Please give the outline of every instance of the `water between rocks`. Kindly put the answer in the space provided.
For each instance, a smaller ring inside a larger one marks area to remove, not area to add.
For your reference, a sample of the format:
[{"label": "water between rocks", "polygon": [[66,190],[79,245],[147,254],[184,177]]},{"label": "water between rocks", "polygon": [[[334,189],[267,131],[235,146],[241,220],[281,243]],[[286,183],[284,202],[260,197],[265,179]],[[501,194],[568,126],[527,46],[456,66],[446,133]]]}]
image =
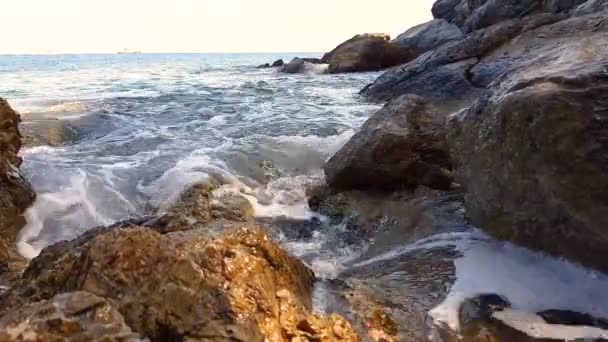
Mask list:
[{"label": "water between rocks", "polygon": [[356,320],[352,312],[358,307],[368,310],[365,296],[391,314],[397,322],[425,335],[429,320],[444,322],[453,328],[458,328],[457,308],[463,299],[479,293],[496,293],[508,297],[514,308],[529,311],[568,309],[608,318],[608,276],[489,238],[463,221],[462,206],[430,207],[431,215],[441,216],[439,233],[413,242],[405,242],[401,232],[387,224],[376,236],[362,238],[346,224],[333,221],[308,209],[305,187],[322,181],[322,163],[343,145],[379,105],[367,103],[356,94],[363,86],[377,77],[377,73],[334,75],[286,75],[271,69],[255,69],[255,65],[293,56],[265,54],[198,55],[141,54],[120,55],[0,56],[0,96],[7,98],[27,121],[29,116],[62,117],[78,131],[78,142],[57,147],[41,146],[24,150],[24,169],[40,196],[27,214],[27,223],[18,245],[20,252],[31,259],[46,245],[74,237],[93,227],[144,215],[167,204],[188,185],[211,176],[221,177],[227,184],[221,191],[240,192],[253,203],[257,217],[270,223],[276,238],[293,254],[305,261],[320,278],[314,298],[317,311],[339,311]]}]

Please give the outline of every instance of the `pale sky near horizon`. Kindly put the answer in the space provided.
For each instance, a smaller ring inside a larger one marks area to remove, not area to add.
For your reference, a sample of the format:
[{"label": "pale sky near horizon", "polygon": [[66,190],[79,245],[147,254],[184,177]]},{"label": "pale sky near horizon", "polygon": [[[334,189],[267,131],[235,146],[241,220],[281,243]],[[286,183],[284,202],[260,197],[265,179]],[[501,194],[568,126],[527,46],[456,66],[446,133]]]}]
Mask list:
[{"label": "pale sky near horizon", "polygon": [[0,0],[2,11],[2,39],[0,43],[0,54],[45,53],[82,53],[115,52],[126,48],[146,52],[321,52],[330,50],[338,44],[358,33],[375,32],[389,33],[393,37],[411,27],[431,19],[430,9],[434,0],[377,0],[373,1],[333,0],[305,0],[301,1],[279,0]]}]

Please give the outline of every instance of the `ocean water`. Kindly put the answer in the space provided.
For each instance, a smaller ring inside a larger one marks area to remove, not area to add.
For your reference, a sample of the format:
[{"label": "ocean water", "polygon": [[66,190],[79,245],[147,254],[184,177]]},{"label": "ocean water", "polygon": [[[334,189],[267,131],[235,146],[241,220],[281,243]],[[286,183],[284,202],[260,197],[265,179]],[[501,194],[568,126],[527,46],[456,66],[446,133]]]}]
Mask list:
[{"label": "ocean water", "polygon": [[[328,226],[326,219],[309,209],[305,192],[306,186],[323,181],[322,167],[325,161],[344,144],[379,105],[367,102],[358,95],[359,90],[377,77],[378,73],[327,75],[315,73],[296,75],[281,74],[275,69],[255,69],[257,65],[283,58],[287,61],[297,54],[135,54],[116,55],[0,56],[0,93],[24,118],[47,117],[67,120],[79,133],[79,141],[61,146],[42,146],[23,149],[24,169],[38,193],[38,200],[26,213],[27,223],[17,244],[21,253],[32,259],[45,247],[57,241],[73,238],[90,228],[148,214],[167,205],[187,186],[211,176],[221,178],[226,184],[220,191],[241,193],[251,201],[258,217],[315,220],[321,226],[308,237],[290,238],[279,234],[280,241],[291,253],[304,259],[322,279],[338,279],[347,269],[375,265],[388,265],[412,251],[427,250],[441,246],[456,249],[460,256],[455,259],[456,280],[444,301],[429,313],[435,318],[458,330],[457,307],[465,298],[482,293],[496,293],[508,296],[516,310],[572,309],[608,318],[608,277],[564,261],[548,257],[490,238],[472,227],[458,233],[439,235],[411,244],[400,243],[398,238],[381,247],[376,255],[364,255],[372,241],[343,242],[347,228],[343,225]],[[316,308],[322,312],[330,299],[321,286],[315,295]],[[399,286],[407,289],[409,278],[405,277]]]}]

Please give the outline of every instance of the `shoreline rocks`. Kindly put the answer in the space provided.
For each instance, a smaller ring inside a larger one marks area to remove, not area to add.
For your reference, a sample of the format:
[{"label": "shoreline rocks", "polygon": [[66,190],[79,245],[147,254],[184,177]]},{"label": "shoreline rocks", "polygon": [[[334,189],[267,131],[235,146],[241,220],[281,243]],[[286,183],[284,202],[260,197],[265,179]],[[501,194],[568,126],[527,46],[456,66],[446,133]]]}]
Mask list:
[{"label": "shoreline rocks", "polygon": [[[456,163],[457,179],[465,187],[467,214],[475,224],[502,239],[510,240],[533,249],[564,257],[603,271],[608,271],[608,238],[606,232],[608,212],[608,146],[606,122],[608,118],[608,106],[603,98],[608,86],[604,76],[608,61],[602,53],[608,46],[608,28],[602,15],[575,18],[542,28],[546,32],[559,32],[561,37],[565,36],[563,31],[574,29],[579,33],[586,32],[586,38],[554,46],[561,51],[567,50],[572,58],[566,61],[557,56],[546,55],[530,62],[530,66],[512,73],[490,93],[473,104],[470,108],[453,115],[449,123],[448,138],[452,157]],[[595,52],[586,45],[586,39],[593,40]],[[520,43],[526,42],[526,36],[521,36]]]},{"label": "shoreline rocks", "polygon": [[19,168],[22,162],[18,154],[22,146],[21,135],[19,130],[20,116],[9,105],[4,99],[0,98],[0,278],[15,279],[28,262],[16,251],[15,244],[19,231],[26,224],[22,214],[34,201],[36,197],[31,185]]},{"label": "shoreline rocks", "polygon": [[[61,242],[44,249],[38,257],[32,260],[24,273],[0,299],[0,322],[7,322],[0,330],[0,337],[14,334],[13,326],[25,327],[23,332],[60,338],[87,336],[98,339],[138,336],[149,338],[153,341],[178,341],[186,339],[193,341],[225,340],[242,341],[359,341],[358,335],[345,319],[335,314],[325,316],[312,313],[312,293],[315,274],[299,260],[291,256],[270,239],[261,227],[251,221],[251,208],[234,196],[214,197],[212,193],[220,184],[212,180],[206,183],[195,184],[184,192],[171,207],[158,213],[157,217],[127,221],[108,227],[95,228],[74,240]],[[111,315],[103,320],[94,313],[101,309]],[[62,329],[63,326],[79,326],[78,332]],[[83,309],[72,315],[73,306]],[[57,321],[60,325],[48,325],[49,320]],[[48,311],[47,307],[56,307],[58,311]]]}]

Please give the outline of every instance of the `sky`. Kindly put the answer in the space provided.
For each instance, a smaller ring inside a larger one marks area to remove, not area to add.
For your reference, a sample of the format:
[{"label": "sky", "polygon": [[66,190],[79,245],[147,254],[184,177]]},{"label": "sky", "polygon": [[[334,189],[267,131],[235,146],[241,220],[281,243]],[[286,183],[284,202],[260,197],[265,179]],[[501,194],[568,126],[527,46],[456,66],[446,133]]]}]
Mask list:
[{"label": "sky", "polygon": [[0,54],[45,53],[91,53],[114,52],[125,49],[147,52],[319,52],[328,51],[343,41],[358,33],[389,33],[393,37],[413,26],[431,19],[430,8],[434,0],[305,0],[301,1],[285,0],[0,0],[2,12],[2,39],[0,43]]}]

